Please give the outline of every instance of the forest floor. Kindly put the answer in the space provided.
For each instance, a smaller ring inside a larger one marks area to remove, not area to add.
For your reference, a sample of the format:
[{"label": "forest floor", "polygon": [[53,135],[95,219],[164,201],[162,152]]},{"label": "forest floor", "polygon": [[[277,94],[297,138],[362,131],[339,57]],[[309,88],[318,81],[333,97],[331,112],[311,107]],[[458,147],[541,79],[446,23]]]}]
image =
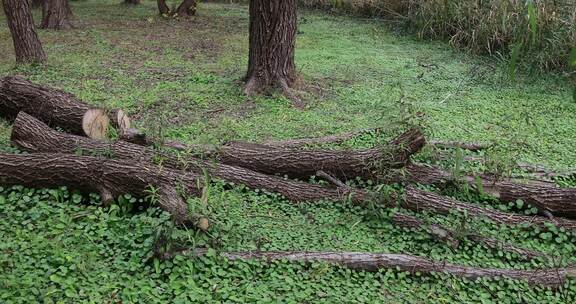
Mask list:
[{"label": "forest floor", "polygon": [[[236,139],[254,141],[317,136],[378,127],[396,132],[408,123],[422,125],[428,139],[485,142],[494,146],[474,156],[485,157],[501,171],[513,160],[565,170],[576,166],[576,108],[567,82],[557,75],[519,75],[511,81],[502,62],[455,52],[445,43],[427,42],[395,33],[383,22],[305,11],[300,12],[296,59],[307,106],[303,111],[292,106],[291,102],[282,96],[245,98],[241,80],[247,68],[248,32],[248,6],[201,3],[197,16],[189,20],[166,20],[157,15],[154,0],[135,7],[120,5],[121,0],[91,1],[72,2],[76,29],[63,32],[38,30],[49,59],[48,66],[15,67],[12,43],[3,15],[0,20],[0,76],[20,74],[35,82],[57,87],[72,93],[90,104],[126,109],[139,128],[166,138],[196,143],[216,143]],[[439,275],[421,278],[390,270],[377,273],[357,272],[322,264],[229,262],[214,254],[198,259],[181,256],[165,263],[150,258],[153,240],[162,231],[168,231],[175,240],[187,246],[208,246],[217,250],[319,250],[412,253],[437,260],[477,266],[528,269],[576,262],[576,234],[499,226],[467,218],[465,228],[460,215],[420,217],[455,227],[467,229],[554,255],[556,259],[527,262],[516,256],[468,243],[456,250],[429,237],[426,233],[406,231],[390,222],[390,210],[360,208],[349,203],[303,203],[295,206],[278,196],[214,183],[203,199],[189,198],[190,205],[209,214],[215,223],[209,233],[172,229],[167,215],[153,208],[139,212],[136,199],[126,195],[110,208],[100,206],[95,195],[84,197],[68,189],[32,190],[17,187],[0,190],[0,303],[58,302],[129,303],[177,302],[276,302],[299,303],[325,302],[412,303],[439,302],[566,303],[576,301],[576,282],[572,281],[559,290],[537,289],[520,282],[479,280],[475,282]],[[518,208],[460,189],[446,193],[463,200],[507,210]],[[342,144],[346,149],[373,146],[380,138],[369,135]],[[0,120],[0,150],[17,151],[9,145],[10,123]],[[465,164],[464,169],[493,169],[477,164]],[[422,161],[431,162],[429,150],[418,157]]]}]

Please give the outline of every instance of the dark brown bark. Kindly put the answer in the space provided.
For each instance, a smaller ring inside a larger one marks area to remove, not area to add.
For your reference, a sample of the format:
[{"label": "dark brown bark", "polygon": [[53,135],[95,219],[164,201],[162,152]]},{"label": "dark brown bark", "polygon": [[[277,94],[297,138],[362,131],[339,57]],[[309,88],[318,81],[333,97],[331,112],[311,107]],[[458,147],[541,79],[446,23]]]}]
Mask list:
[{"label": "dark brown bark", "polygon": [[411,229],[424,230],[432,236],[440,241],[444,242],[454,248],[458,247],[460,243],[459,236],[467,238],[472,241],[488,248],[516,254],[521,258],[532,259],[538,257],[545,257],[545,254],[513,245],[502,241],[476,234],[465,233],[459,233],[439,225],[424,222],[416,217],[400,213],[396,213],[393,217],[393,222],[400,226]]},{"label": "dark brown bark", "polygon": [[181,4],[176,8],[175,12],[177,16],[185,17],[194,16],[196,13],[197,5],[196,0],[183,0]]},{"label": "dark brown bark", "polygon": [[[488,177],[484,176],[475,177],[469,176],[465,176],[460,179],[476,188],[479,182],[484,192],[492,195],[504,202],[514,202],[520,199],[526,203],[536,207],[542,212],[547,211],[554,215],[571,218],[576,218],[576,188],[559,188],[553,185],[548,185],[543,183],[531,184],[523,184],[519,182],[514,182],[502,180],[492,180]],[[396,181],[409,181],[422,184],[428,184],[441,186],[454,180],[450,173],[435,167],[411,164],[406,167],[407,174],[404,176],[398,175]]]},{"label": "dark brown bark", "polygon": [[13,144],[29,152],[58,153],[92,155],[113,155],[114,158],[148,163],[160,162],[162,166],[170,168],[183,169],[203,175],[205,171],[212,176],[237,184],[242,184],[254,189],[258,189],[282,194],[288,199],[295,202],[302,201],[332,200],[339,201],[349,198],[357,202],[365,201],[370,197],[365,191],[354,189],[332,188],[300,182],[263,174],[246,169],[217,163],[188,156],[177,156],[171,153],[156,151],[149,148],[121,141],[113,142],[104,142],[92,140],[88,138],[57,132],[51,129],[46,125],[28,114],[20,112],[14,123],[11,140]]},{"label": "dark brown bark", "polygon": [[42,21],[40,27],[44,29],[63,30],[71,29],[72,27],[71,19],[72,15],[72,12],[69,5],[68,0],[45,0],[43,3],[43,16]]},{"label": "dark brown bark", "polygon": [[[108,130],[108,125],[110,121],[105,110],[93,107],[78,100],[75,96],[53,88],[41,86],[30,82],[20,77],[15,77],[9,76],[0,80],[0,116],[4,117],[10,120],[14,119],[19,111],[24,111],[49,124],[54,127],[58,127],[73,133],[97,139],[101,139],[105,137]],[[118,125],[116,118],[119,117],[118,110],[112,112],[112,125]]]},{"label": "dark brown bark", "polygon": [[278,174],[301,178],[307,178],[314,175],[319,171],[323,171],[336,178],[345,180],[359,177],[367,179],[378,179],[390,169],[403,167],[408,161],[411,155],[418,152],[425,144],[425,139],[420,131],[414,129],[406,132],[384,146],[366,150],[352,151],[317,150],[307,150],[271,147],[254,144],[233,144],[220,147],[217,152],[217,158],[223,163],[243,167],[267,174]]},{"label": "dark brown bark", "polygon": [[[241,142],[232,142],[217,148],[209,148],[198,146],[187,146],[173,141],[167,146],[180,150],[191,150],[205,156],[216,158],[222,163],[234,166],[243,167],[255,171],[267,174],[278,174],[298,178],[307,178],[314,175],[319,171],[323,171],[336,178],[348,180],[357,177],[368,179],[379,179],[390,180],[387,171],[392,168],[402,168],[409,160],[411,155],[418,152],[426,143],[425,138],[420,131],[413,129],[404,133],[386,145],[372,149],[356,151],[319,150],[304,150],[300,149]],[[137,130],[121,138],[124,140],[148,146],[158,142],[145,136]]]},{"label": "dark brown bark", "polygon": [[249,60],[245,91],[248,95],[273,88],[281,88],[287,93],[296,79],[296,73],[294,57],[297,27],[296,0],[251,0],[249,9],[250,15]]},{"label": "dark brown bark", "polygon": [[[256,259],[268,261],[283,260],[303,262],[322,262],[340,265],[351,269],[375,272],[384,269],[396,269],[414,274],[419,273],[425,274],[438,273],[443,273],[471,280],[482,278],[496,279],[503,278],[525,281],[533,285],[557,288],[563,285],[567,279],[576,276],[576,270],[572,268],[560,268],[528,270],[485,268],[479,268],[434,261],[423,257],[404,254],[372,253],[357,252],[227,252],[220,255],[231,260],[249,260]],[[183,251],[179,253],[195,256],[203,256],[207,251],[203,249],[197,249],[193,251]]]},{"label": "dark brown bark", "polygon": [[83,191],[100,193],[104,203],[108,203],[120,195],[129,193],[141,197],[145,197],[156,194],[159,207],[171,214],[175,222],[182,225],[190,225],[199,222],[199,217],[190,215],[185,201],[177,189],[181,189],[188,194],[198,195],[200,191],[197,187],[201,184],[198,175],[147,164],[124,160],[119,160],[62,154],[42,154],[20,155],[0,153],[0,185],[19,185],[42,188],[66,186]]},{"label": "dark brown bark", "polygon": [[159,14],[162,15],[168,15],[171,13],[170,10],[170,9],[166,3],[166,0],[157,0],[157,5],[159,10]]},{"label": "dark brown bark", "polygon": [[432,212],[440,214],[449,214],[454,211],[466,212],[467,216],[481,218],[483,217],[496,223],[508,225],[524,225],[546,227],[547,224],[554,224],[559,227],[562,227],[568,230],[576,230],[576,221],[560,218],[552,220],[541,216],[528,216],[511,213],[502,212],[482,207],[472,204],[465,203],[430,192],[422,191],[410,186],[405,189],[405,197],[401,202],[401,206],[407,209],[419,212],[424,211]]},{"label": "dark brown bark", "polygon": [[30,6],[28,1],[16,0],[3,0],[3,6],[7,21],[11,34],[15,51],[16,58],[16,62],[21,64],[30,63],[45,63],[47,59],[39,39],[37,35],[33,19],[30,10]]}]

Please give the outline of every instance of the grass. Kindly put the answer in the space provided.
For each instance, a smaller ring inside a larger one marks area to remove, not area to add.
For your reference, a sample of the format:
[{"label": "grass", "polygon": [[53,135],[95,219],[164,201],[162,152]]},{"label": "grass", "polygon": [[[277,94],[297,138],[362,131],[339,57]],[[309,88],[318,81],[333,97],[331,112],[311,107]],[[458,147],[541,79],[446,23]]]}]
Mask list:
[{"label": "grass", "polygon": [[[50,61],[46,67],[15,67],[10,37],[3,15],[0,20],[0,66],[0,75],[21,74],[36,82],[61,88],[95,105],[125,108],[140,128],[171,138],[198,143],[215,143],[232,139],[253,140],[315,136],[373,127],[402,128],[407,118],[423,125],[429,139],[494,142],[495,148],[489,152],[493,158],[542,164],[561,169],[575,167],[576,109],[568,84],[560,76],[519,76],[512,82],[503,67],[485,59],[454,52],[444,43],[421,41],[393,34],[379,22],[305,11],[300,14],[296,61],[300,73],[305,80],[307,109],[297,110],[282,96],[245,98],[240,81],[247,67],[247,6],[202,3],[196,17],[190,20],[166,20],[157,16],[153,0],[136,7],[119,5],[120,1],[88,1],[72,2],[78,28],[65,32],[39,31]],[[417,277],[390,270],[372,274],[319,264],[228,262],[214,255],[198,259],[183,257],[164,263],[150,258],[152,244],[160,230],[187,246],[208,246],[217,250],[338,250],[411,253],[468,265],[527,269],[575,262],[575,235],[567,232],[503,227],[456,215],[444,216],[417,215],[439,223],[457,227],[464,219],[468,229],[559,256],[556,261],[525,262],[515,256],[467,243],[456,251],[420,232],[408,232],[392,225],[390,210],[363,208],[346,203],[306,203],[294,205],[277,196],[214,183],[208,192],[210,216],[215,224],[208,234],[172,228],[166,215],[154,208],[141,210],[139,201],[129,196],[120,199],[111,208],[98,205],[96,196],[82,196],[69,189],[31,190],[18,187],[0,190],[0,268],[0,302],[11,303],[144,302],[287,302],[291,303],[378,302],[443,302],[564,303],[576,301],[576,286],[572,280],[559,290],[538,289],[513,281],[467,281],[445,276]],[[453,195],[461,199],[506,210],[514,207],[458,190]],[[0,122],[0,149],[9,150],[10,123]],[[369,137],[347,143],[351,147],[372,146],[377,139]],[[202,208],[199,199],[189,198],[191,208]]]}]

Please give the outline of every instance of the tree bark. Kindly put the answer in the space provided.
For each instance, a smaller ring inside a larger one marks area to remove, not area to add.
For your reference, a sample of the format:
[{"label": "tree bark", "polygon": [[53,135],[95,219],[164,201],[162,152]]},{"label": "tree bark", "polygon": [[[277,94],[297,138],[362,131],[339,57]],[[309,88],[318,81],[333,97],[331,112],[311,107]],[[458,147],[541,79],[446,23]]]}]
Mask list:
[{"label": "tree bark", "polygon": [[83,191],[100,193],[102,200],[106,205],[120,195],[129,193],[140,197],[157,196],[157,202],[160,208],[171,214],[174,221],[178,224],[187,226],[201,222],[199,217],[190,215],[186,203],[177,189],[181,189],[187,194],[199,195],[200,191],[197,187],[201,184],[198,175],[160,167],[131,161],[61,154],[39,154],[21,155],[0,153],[0,185],[19,185],[42,188],[66,186]]},{"label": "tree bark", "polygon": [[163,167],[193,171],[202,176],[206,171],[210,175],[232,183],[245,185],[253,189],[260,189],[268,192],[281,194],[293,202],[326,200],[341,201],[349,198],[356,202],[363,202],[372,197],[364,191],[356,189],[332,188],[267,175],[242,168],[217,163],[188,156],[180,156],[121,141],[113,142],[102,142],[83,137],[57,132],[35,118],[21,111],[13,124],[11,140],[13,144],[29,152],[38,153],[57,153],[95,155],[112,155],[117,159],[129,160],[147,163],[160,162]]},{"label": "tree bark", "polygon": [[3,0],[3,6],[7,21],[13,41],[17,63],[21,64],[30,63],[45,63],[47,59],[39,39],[37,35],[33,19],[30,10],[29,1],[13,0]]},{"label": "tree bark", "polygon": [[178,7],[175,12],[177,16],[183,17],[187,17],[194,16],[196,13],[197,5],[196,0],[183,0],[181,4]]},{"label": "tree bark", "polygon": [[43,3],[43,16],[42,21],[40,27],[44,29],[63,30],[67,30],[72,28],[71,18],[72,14],[71,10],[69,6],[68,0],[45,0]]},{"label": "tree bark", "polygon": [[553,224],[559,227],[562,227],[568,230],[576,230],[576,221],[561,218],[557,218],[553,220],[540,216],[528,216],[511,213],[502,212],[482,207],[472,204],[465,203],[430,192],[422,191],[408,185],[405,191],[405,197],[401,200],[400,205],[404,208],[418,212],[425,211],[448,215],[452,211],[464,212],[471,217],[481,218],[483,217],[496,223],[508,225],[522,225],[546,227],[546,225]]},{"label": "tree bark", "polygon": [[[93,107],[80,101],[74,96],[59,90],[34,84],[20,77],[15,77],[9,76],[0,80],[0,116],[4,117],[10,120],[14,119],[20,111],[24,111],[53,126],[58,127],[76,134],[90,137],[96,139],[104,139],[107,135],[110,119],[106,111],[102,109]],[[122,128],[129,127],[130,122],[126,115],[120,110],[112,111],[112,125],[122,130]]]},{"label": "tree bark", "polygon": [[250,15],[249,60],[246,82],[245,93],[249,95],[278,87],[288,93],[296,78],[296,73],[294,57],[297,27],[296,0],[251,0],[249,9]]},{"label": "tree bark", "polygon": [[[221,253],[222,256],[230,260],[251,260],[256,259],[268,261],[283,260],[302,262],[322,262],[340,265],[355,270],[375,272],[384,269],[395,269],[413,274],[419,273],[424,274],[443,273],[471,280],[482,278],[495,279],[504,278],[525,281],[532,285],[556,288],[562,286],[568,278],[576,277],[576,270],[572,268],[560,268],[528,270],[485,268],[479,268],[434,261],[423,257],[403,254],[353,252],[293,252],[231,252]],[[204,249],[197,249],[192,251],[182,251],[178,253],[195,256],[204,256],[208,251]],[[170,254],[164,258],[172,258]]]},{"label": "tree bark", "polygon": [[272,147],[254,144],[237,143],[220,147],[216,153],[217,158],[223,163],[242,167],[267,174],[278,174],[298,178],[307,178],[314,175],[319,171],[323,171],[337,178],[346,180],[358,177],[366,179],[378,179],[390,169],[403,167],[409,160],[411,155],[418,152],[425,144],[425,139],[420,131],[413,129],[404,133],[385,146],[366,150],[352,151],[317,150],[307,150]]},{"label": "tree bark", "polygon": [[[234,166],[241,167],[267,174],[278,174],[296,178],[308,178],[314,175],[319,171],[323,171],[336,178],[348,180],[358,177],[366,179],[391,180],[387,175],[390,168],[402,168],[409,160],[411,155],[418,152],[427,142],[419,130],[413,129],[407,131],[386,145],[372,149],[356,151],[317,150],[304,150],[300,149],[241,142],[231,142],[223,146],[209,149],[202,147],[185,145],[177,143],[172,143],[168,146],[178,150],[191,151],[209,157],[213,157],[222,163]],[[136,131],[120,138],[124,140],[139,144],[150,145],[156,141],[147,137],[141,133]]]},{"label": "tree bark", "polygon": [[159,14],[162,15],[169,15],[170,13],[170,9],[166,3],[166,0],[157,0],[157,5],[159,10]]}]

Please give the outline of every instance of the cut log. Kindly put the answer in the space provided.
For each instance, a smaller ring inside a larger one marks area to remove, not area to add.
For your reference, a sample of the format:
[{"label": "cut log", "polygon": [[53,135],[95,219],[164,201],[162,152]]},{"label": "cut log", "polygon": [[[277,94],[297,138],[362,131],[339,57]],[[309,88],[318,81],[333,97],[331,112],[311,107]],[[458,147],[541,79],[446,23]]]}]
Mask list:
[{"label": "cut log", "polygon": [[411,155],[419,151],[425,144],[425,139],[420,131],[413,129],[404,133],[385,146],[366,150],[350,151],[318,150],[307,150],[271,147],[260,145],[241,145],[236,144],[219,147],[216,158],[223,163],[246,168],[267,174],[278,174],[298,178],[307,178],[314,175],[319,171],[323,171],[336,178],[345,180],[360,177],[366,179],[378,179],[390,169],[403,167],[408,161]]},{"label": "cut log", "polygon": [[543,257],[547,256],[543,253],[516,246],[502,241],[476,234],[464,233],[466,234],[459,233],[439,225],[435,224],[427,223],[416,217],[400,213],[395,213],[392,219],[398,225],[405,228],[425,231],[435,238],[442,242],[445,242],[453,248],[457,248],[460,243],[458,236],[460,234],[470,240],[487,248],[516,254],[521,258],[532,259],[538,257]]},{"label": "cut log", "polygon": [[25,111],[52,126],[61,128],[72,133],[96,139],[104,139],[108,132],[108,125],[111,124],[116,127],[130,125],[128,117],[120,110],[113,111],[112,122],[105,110],[91,106],[80,101],[74,96],[59,90],[35,84],[21,77],[15,76],[9,76],[0,80],[0,116],[11,120],[15,118],[19,111]]},{"label": "cut log", "polygon": [[237,184],[242,184],[254,189],[258,189],[281,194],[291,201],[306,201],[329,200],[339,201],[349,198],[356,202],[366,201],[370,195],[364,191],[356,189],[332,188],[282,178],[275,176],[270,176],[243,168],[221,164],[185,155],[180,156],[121,141],[113,142],[102,142],[79,136],[54,131],[45,124],[24,112],[20,112],[14,123],[11,138],[13,144],[29,152],[34,152],[94,155],[113,155],[114,158],[148,163],[159,162],[165,167],[193,171],[199,174],[206,172],[215,177]]},{"label": "cut log", "polygon": [[[420,131],[413,129],[402,134],[385,146],[366,150],[345,151],[315,149],[311,150],[298,149],[302,141],[287,142],[287,147],[283,147],[281,142],[260,144],[233,141],[219,147],[194,146],[172,141],[164,142],[149,137],[135,129],[130,129],[121,136],[122,140],[145,146],[160,145],[182,151],[193,151],[208,157],[212,157],[225,164],[241,167],[266,174],[274,174],[285,175],[295,178],[309,178],[320,170],[336,178],[346,180],[358,177],[377,180],[388,174],[388,170],[392,168],[402,168],[409,160],[411,155],[418,152],[426,143],[425,138]],[[313,139],[304,142],[312,143]],[[388,176],[383,179],[388,180]]]},{"label": "cut log", "polygon": [[[216,159],[222,163],[234,166],[241,167],[266,174],[274,174],[285,175],[295,178],[309,178],[319,171],[323,171],[336,178],[346,180],[358,177],[378,180],[392,168],[402,168],[409,160],[411,155],[418,152],[426,143],[425,138],[419,130],[413,129],[402,134],[384,146],[366,150],[343,151],[331,150],[306,150],[294,148],[288,148],[241,142],[232,142],[220,147],[206,149],[200,146],[188,146],[172,142],[168,146],[180,150],[190,150]],[[155,144],[154,139],[148,138],[143,134],[135,130],[120,138],[136,144],[150,145]]]},{"label": "cut log", "polygon": [[[375,272],[384,269],[395,269],[413,274],[418,273],[422,274],[443,273],[471,280],[482,278],[495,279],[505,278],[528,282],[532,285],[555,288],[562,286],[568,278],[576,277],[576,269],[570,268],[560,268],[529,270],[486,268],[479,268],[434,261],[427,258],[413,255],[403,254],[352,252],[300,252],[288,251],[286,252],[231,252],[221,253],[222,256],[230,260],[251,260],[255,259],[267,261],[283,260],[301,262],[323,262],[331,264],[335,264],[355,270]],[[190,251],[182,251],[178,253],[198,257],[207,254],[207,249],[197,249]],[[170,254],[164,258],[171,258]]]},{"label": "cut log", "polygon": [[21,155],[0,153],[0,185],[21,185],[29,187],[42,188],[65,186],[83,191],[100,193],[103,202],[107,204],[118,196],[129,193],[140,197],[157,196],[157,202],[160,208],[171,214],[174,221],[178,224],[186,226],[203,222],[199,216],[190,215],[186,203],[177,189],[182,189],[187,194],[196,195],[201,194],[197,186],[202,184],[197,174],[174,170],[132,161],[107,159],[85,156],[79,156],[63,154],[39,154]]},{"label": "cut log", "polygon": [[[477,187],[480,183],[484,192],[492,195],[504,202],[513,202],[520,200],[537,208],[541,213],[548,212],[554,215],[570,218],[576,218],[576,188],[559,188],[553,185],[542,183],[523,184],[519,182],[514,182],[502,180],[492,180],[486,176],[465,176],[460,179],[473,187]],[[398,175],[392,180],[397,181],[409,181],[422,184],[428,184],[441,186],[454,181],[450,173],[436,167],[421,165],[411,164],[406,167],[407,174],[404,176]]]},{"label": "cut log", "polygon": [[570,230],[576,230],[576,221],[561,218],[557,218],[551,221],[547,218],[540,216],[528,216],[511,213],[502,212],[482,207],[472,204],[465,203],[449,198],[431,192],[423,191],[410,186],[406,187],[405,196],[401,201],[401,206],[407,209],[419,212],[424,211],[447,215],[454,211],[465,212],[468,216],[473,217],[480,218],[484,217],[496,223],[508,225],[527,225],[531,226],[535,225],[543,227],[552,224]]}]

